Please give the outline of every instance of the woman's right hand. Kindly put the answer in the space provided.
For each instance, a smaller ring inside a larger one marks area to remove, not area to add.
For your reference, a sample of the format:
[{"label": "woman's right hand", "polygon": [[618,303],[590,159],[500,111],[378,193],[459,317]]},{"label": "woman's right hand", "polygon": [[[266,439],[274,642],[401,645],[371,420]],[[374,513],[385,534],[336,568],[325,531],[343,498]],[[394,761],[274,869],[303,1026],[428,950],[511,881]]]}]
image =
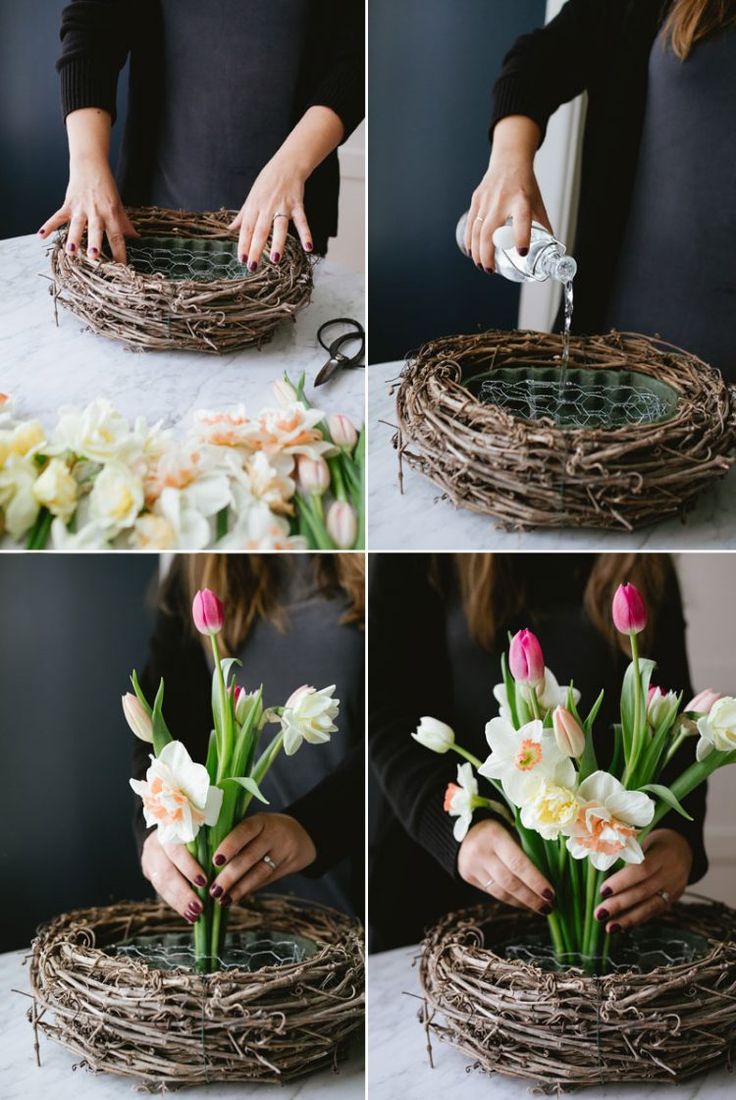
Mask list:
[{"label": "woman's right hand", "polygon": [[490,273],[495,269],[495,252],[492,237],[497,228],[512,218],[516,246],[521,255],[526,255],[530,246],[531,224],[533,220],[552,230],[534,171],[534,159],[540,136],[539,126],[527,116],[510,116],[501,120],[494,129],[492,151],[488,169],[472,197],[465,234],[465,248],[478,267]]},{"label": "woman's right hand", "polygon": [[460,846],[458,858],[458,871],[465,881],[506,904],[545,915],[552,911],[555,895],[550,884],[536,868],[506,828],[497,821],[484,820],[471,827]]},{"label": "woman's right hand", "polygon": [[144,841],[141,858],[141,867],[144,875],[154,888],[159,896],[191,924],[195,923],[204,907],[192,886],[205,887],[208,881],[204,871],[183,844],[160,844],[158,832],[154,829]]},{"label": "woman's right hand", "polygon": [[68,114],[67,121],[70,155],[70,177],[64,203],[44,224],[39,231],[39,236],[45,239],[55,230],[64,225],[69,225],[65,249],[71,254],[80,251],[83,233],[87,229],[87,255],[94,260],[101,255],[103,237],[107,236],[113,258],[122,263],[128,262],[124,238],[139,236],[125,212],[108,160],[110,125],[110,117],[106,112],[93,108],[86,108]]}]

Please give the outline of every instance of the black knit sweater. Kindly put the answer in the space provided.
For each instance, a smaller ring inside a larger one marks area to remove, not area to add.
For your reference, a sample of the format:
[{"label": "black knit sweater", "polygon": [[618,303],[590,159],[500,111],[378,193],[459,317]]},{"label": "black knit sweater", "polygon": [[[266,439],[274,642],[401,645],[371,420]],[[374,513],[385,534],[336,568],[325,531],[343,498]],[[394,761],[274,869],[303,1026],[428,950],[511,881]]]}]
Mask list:
[{"label": "black knit sweater", "polygon": [[668,0],[569,0],[550,24],[518,38],[504,59],[502,71],[494,87],[490,136],[497,122],[510,115],[526,115],[538,123],[544,136],[549,118],[560,105],[587,91],[588,97],[577,230],[573,250],[578,266],[575,287],[575,329],[579,334],[602,332],[629,211],[645,111],[650,50],[670,6]]},{"label": "black knit sweater", "polygon": [[[446,785],[455,779],[459,758],[453,753],[438,755],[417,744],[410,736],[423,714],[436,717],[454,727],[459,743],[483,760],[489,754],[484,732],[486,722],[498,711],[491,688],[501,681],[500,657],[507,630],[499,631],[500,644],[492,653],[480,647],[470,635],[464,611],[450,572],[440,589],[430,578],[431,555],[381,555],[373,558],[369,615],[369,750],[372,767],[383,794],[372,815],[370,896],[376,948],[417,941],[428,923],[450,909],[478,902],[479,893],[460,880],[456,870],[458,847],[452,833],[454,821],[442,808]],[[601,688],[606,694],[596,725],[596,749],[601,768],[609,765],[613,744],[611,729],[618,716],[621,681],[628,660],[620,650],[613,651],[586,617],[582,607],[583,593],[594,555],[525,555],[529,614],[506,625],[512,632],[528,625],[538,633],[547,663],[563,685],[572,681],[582,694],[581,709],[586,714]],[[674,581],[657,621],[655,637],[646,654],[658,661],[653,683],[665,688],[691,693],[685,646],[685,629],[679,592]],[[701,878],[708,867],[702,839],[706,791],[703,784],[684,801],[693,823],[671,812],[661,822],[685,836],[694,852],[691,882]],[[673,779],[692,761],[694,745],[690,739],[671,764],[666,775]],[[401,893],[401,907],[392,904],[398,889]]]},{"label": "black knit sweater", "polygon": [[[347,137],[362,119],[364,92],[363,4],[358,0],[289,0],[277,6],[266,0],[244,5],[238,0],[146,0],[75,0],[63,10],[61,30],[62,52],[59,62],[63,115],[84,107],[99,107],[115,118],[118,74],[130,58],[128,112],[118,172],[123,201],[131,205],[150,203],[195,209],[240,208],[258,173],[310,105],[328,106],[340,117]],[[316,247],[323,252],[327,238],[337,232],[338,162],[334,152],[316,169],[306,186],[305,204]]]}]

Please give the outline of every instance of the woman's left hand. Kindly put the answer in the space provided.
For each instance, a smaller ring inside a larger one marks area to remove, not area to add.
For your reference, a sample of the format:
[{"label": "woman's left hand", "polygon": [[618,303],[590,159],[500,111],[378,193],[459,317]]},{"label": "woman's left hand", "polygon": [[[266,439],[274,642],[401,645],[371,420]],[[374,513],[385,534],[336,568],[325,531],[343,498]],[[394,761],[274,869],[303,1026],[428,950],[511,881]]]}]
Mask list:
[{"label": "woman's left hand", "polygon": [[606,932],[626,931],[662,913],[681,896],[687,885],[693,860],[692,851],[686,839],[674,830],[664,828],[655,830],[644,840],[642,846],[646,859],[640,864],[629,864],[609,877],[602,886],[601,893],[604,900],[595,911],[596,920],[606,922]]},{"label": "woman's left hand", "polygon": [[255,181],[241,210],[228,228],[232,230],[239,229],[238,254],[241,263],[247,263],[249,271],[256,271],[269,237],[272,233],[270,260],[279,264],[284,254],[290,220],[294,224],[305,252],[313,252],[312,236],[303,205],[304,187],[307,174],[290,158],[278,153],[265,166]]},{"label": "woman's left hand", "polygon": [[219,846],[213,856],[215,868],[221,868],[210,888],[210,895],[225,907],[240,900],[268,883],[274,882],[286,875],[300,871],[316,860],[316,848],[310,837],[298,821],[290,816],[276,813],[258,813],[248,817],[232,830]]}]

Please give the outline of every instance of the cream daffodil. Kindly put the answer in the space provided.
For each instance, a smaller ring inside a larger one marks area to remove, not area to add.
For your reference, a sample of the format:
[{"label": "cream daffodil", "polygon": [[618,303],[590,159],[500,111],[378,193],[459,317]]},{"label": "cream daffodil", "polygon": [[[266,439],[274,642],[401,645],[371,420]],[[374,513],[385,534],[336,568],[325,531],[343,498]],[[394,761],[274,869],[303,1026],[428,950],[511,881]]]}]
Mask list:
[{"label": "cream daffodil", "polygon": [[151,755],[151,765],[147,771],[145,781],[130,779],[130,787],[142,798],[144,818],[147,826],[157,826],[160,843],[189,844],[195,839],[202,825],[212,826],[216,824],[222,804],[223,790],[210,784],[207,769],[202,765],[194,763],[182,742],[170,741],[156,758]]},{"label": "cream daffodil", "polygon": [[606,871],[618,860],[637,864],[643,862],[644,854],[637,839],[638,830],[650,824],[655,812],[655,803],[645,792],[628,790],[611,774],[596,770],[579,785],[576,793],[579,806],[575,820],[565,827],[568,851],[576,859],[588,858],[597,871]]},{"label": "cream daffodil", "polygon": [[280,717],[283,734],[284,750],[287,756],[294,755],[304,741],[314,744],[327,743],[338,727],[333,723],[339,713],[339,700],[333,697],[335,685],[318,690],[308,685],[303,685],[291,694],[285,705],[283,713]]},{"label": "cream daffodil", "polygon": [[558,749],[553,730],[544,728],[541,721],[535,720],[525,725],[517,732],[510,722],[498,716],[486,724],[486,737],[491,753],[478,770],[485,777],[500,781],[507,796],[514,805],[521,806],[535,797],[540,781],[546,780],[567,788],[574,786],[576,773],[571,760]]},{"label": "cream daffodil", "polygon": [[83,409],[67,406],[62,408],[52,444],[47,450],[51,455],[69,451],[101,465],[114,460],[125,464],[138,449],[139,445],[126,420],[107,399],[97,399]]},{"label": "cream daffodil", "polygon": [[64,459],[55,456],[48,463],[34,484],[33,493],[36,500],[40,505],[65,522],[69,521],[76,510],[80,489],[79,485]]},{"label": "cream daffodil", "polygon": [[89,516],[92,523],[107,529],[112,537],[121,531],[134,525],[144,506],[144,494],[142,481],[129,467],[119,462],[111,461],[105,465],[95,480],[89,499]]},{"label": "cream daffodil", "polygon": [[576,819],[579,807],[577,796],[573,790],[542,779],[532,798],[521,807],[521,821],[524,826],[537,832],[546,840],[556,840]]},{"label": "cream daffodil", "polygon": [[0,508],[4,513],[4,527],[11,538],[19,540],[27,533],[36,521],[40,508],[33,491],[38,474],[38,470],[32,458],[14,453],[8,456],[0,469]]},{"label": "cream daffodil", "polygon": [[269,455],[281,453],[292,455],[305,455],[312,459],[337,453],[337,448],[329,441],[325,440],[317,425],[324,420],[324,414],[320,410],[306,408],[299,401],[287,406],[263,410],[257,421],[258,429],[254,439],[255,446]]},{"label": "cream daffodil", "polygon": [[726,752],[736,751],[736,700],[732,697],[722,697],[713,703],[708,714],[698,718],[697,727],[700,738],[696,750],[697,761],[702,761],[715,750]]}]

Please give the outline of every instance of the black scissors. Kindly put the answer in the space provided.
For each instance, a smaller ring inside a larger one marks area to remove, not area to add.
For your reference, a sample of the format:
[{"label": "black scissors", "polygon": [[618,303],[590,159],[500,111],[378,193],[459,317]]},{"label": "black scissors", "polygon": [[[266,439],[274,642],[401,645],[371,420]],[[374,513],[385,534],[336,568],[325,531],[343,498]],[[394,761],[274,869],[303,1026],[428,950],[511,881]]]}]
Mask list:
[{"label": "black scissors", "polygon": [[[365,346],[365,334],[363,326],[356,320],[349,318],[337,318],[324,322],[318,330],[317,337],[319,344],[328,352],[329,358],[319,371],[314,381],[315,388],[330,381],[339,369],[364,365],[359,362],[363,357]],[[322,335],[328,328],[339,324],[350,326],[349,330],[344,332],[328,344]],[[356,340],[360,341],[358,349],[352,356],[346,355],[340,350],[345,344]]]}]

